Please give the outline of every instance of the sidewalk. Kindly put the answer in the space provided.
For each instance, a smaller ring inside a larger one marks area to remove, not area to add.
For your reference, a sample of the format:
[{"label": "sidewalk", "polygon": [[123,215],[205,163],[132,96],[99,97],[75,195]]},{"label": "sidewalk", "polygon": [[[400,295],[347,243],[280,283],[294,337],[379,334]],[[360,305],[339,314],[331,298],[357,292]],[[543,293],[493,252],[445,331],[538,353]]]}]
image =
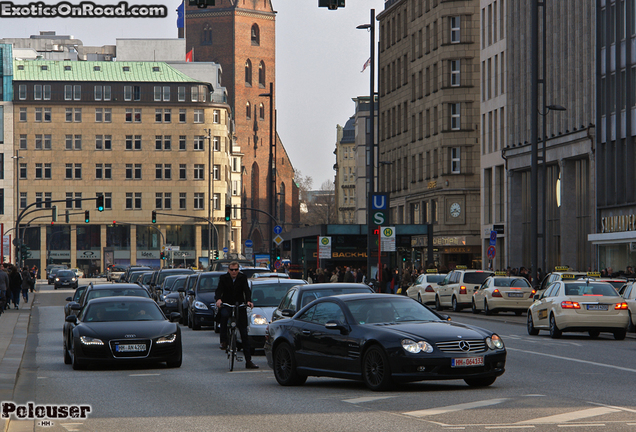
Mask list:
[{"label": "sidewalk", "polygon": [[[25,348],[29,323],[30,319],[31,309],[36,293],[29,293],[29,302],[25,303],[21,298],[20,309],[11,309],[4,311],[0,317],[0,401],[13,401],[13,396],[14,388],[16,384],[19,370]],[[7,426],[7,421],[0,418],[0,431],[6,430]]]}]

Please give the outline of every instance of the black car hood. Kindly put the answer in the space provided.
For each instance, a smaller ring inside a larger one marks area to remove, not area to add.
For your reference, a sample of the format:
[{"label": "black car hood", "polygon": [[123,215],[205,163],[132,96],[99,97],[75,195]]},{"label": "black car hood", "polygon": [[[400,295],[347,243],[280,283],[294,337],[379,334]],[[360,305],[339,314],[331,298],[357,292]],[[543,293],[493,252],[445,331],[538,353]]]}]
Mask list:
[{"label": "black car hood", "polygon": [[80,323],[76,328],[78,335],[94,337],[107,340],[114,339],[122,339],[127,337],[138,338],[153,338],[177,332],[178,328],[178,324],[166,321],[129,321]]},{"label": "black car hood", "polygon": [[196,300],[200,301],[206,304],[210,304],[215,303],[215,293],[213,292],[207,292],[203,293],[197,293],[196,298]]},{"label": "black car hood", "polygon": [[431,342],[455,340],[460,339],[484,339],[493,333],[480,328],[467,326],[462,324],[444,321],[420,322],[397,323],[387,324],[372,324],[373,327],[382,332],[398,333],[409,338],[423,339]]}]

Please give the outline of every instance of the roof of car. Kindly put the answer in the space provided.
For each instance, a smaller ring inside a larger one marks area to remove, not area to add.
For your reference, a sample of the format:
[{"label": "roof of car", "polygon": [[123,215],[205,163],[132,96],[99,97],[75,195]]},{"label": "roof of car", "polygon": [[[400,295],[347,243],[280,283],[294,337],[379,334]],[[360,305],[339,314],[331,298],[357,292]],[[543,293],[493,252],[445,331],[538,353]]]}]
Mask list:
[{"label": "roof of car", "polygon": [[349,288],[366,288],[372,290],[369,286],[361,283],[337,283],[329,283],[307,284],[302,284],[301,289],[305,290],[306,289],[316,290],[329,289],[340,288],[338,289]]},{"label": "roof of car", "polygon": [[91,299],[89,303],[93,304],[105,302],[116,302],[118,301],[129,302],[133,301],[138,302],[145,302],[157,304],[152,298],[145,297],[127,296],[111,296],[109,297],[102,297]]},{"label": "roof of car", "polygon": [[[300,279],[278,278],[262,278],[260,279],[249,279],[250,283],[254,286],[262,285],[267,284],[274,284],[279,283],[277,284],[296,285],[307,285],[308,283],[304,280]],[[338,284],[341,285],[343,284]]]},{"label": "roof of car", "polygon": [[93,289],[118,289],[116,290],[123,289],[143,289],[140,285],[132,283],[121,283],[115,284],[109,283],[107,284],[98,284],[90,285],[92,290]]}]

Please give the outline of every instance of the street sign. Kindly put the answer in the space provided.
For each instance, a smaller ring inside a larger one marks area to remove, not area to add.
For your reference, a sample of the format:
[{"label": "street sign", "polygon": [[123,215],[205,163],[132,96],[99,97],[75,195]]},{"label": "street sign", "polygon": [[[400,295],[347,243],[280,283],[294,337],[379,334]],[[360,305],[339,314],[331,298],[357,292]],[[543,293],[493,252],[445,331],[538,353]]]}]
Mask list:
[{"label": "street sign", "polygon": [[332,255],[331,246],[331,237],[325,236],[323,237],[319,237],[318,250],[318,259],[331,259]]},{"label": "street sign", "polygon": [[247,240],[245,240],[245,246],[248,248],[252,248],[253,246],[253,241],[249,239]]},{"label": "street sign", "polygon": [[376,193],[371,196],[372,201],[371,205],[372,209],[371,217],[373,225],[381,226],[384,224],[389,222],[388,214],[389,210],[389,194],[382,194]]},{"label": "street sign", "polygon": [[276,269],[280,269],[282,265],[281,261],[280,260],[276,260],[278,261],[275,261],[274,266]]},{"label": "street sign", "polygon": [[277,235],[273,240],[276,245],[278,246],[285,240],[279,235]]},{"label": "street sign", "polygon": [[396,252],[396,244],[395,227],[380,227],[380,231],[381,249],[384,252]]},{"label": "street sign", "polygon": [[281,234],[282,232],[282,227],[278,225],[277,224],[274,228],[274,233],[277,234]]},{"label": "street sign", "polygon": [[490,246],[496,246],[497,234],[497,232],[493,230],[491,230],[490,233]]},{"label": "street sign", "polygon": [[490,260],[494,259],[496,255],[496,247],[491,245],[487,250],[487,255]]},{"label": "street sign", "polygon": [[223,250],[224,253],[227,253],[229,251],[227,247],[224,247]]}]

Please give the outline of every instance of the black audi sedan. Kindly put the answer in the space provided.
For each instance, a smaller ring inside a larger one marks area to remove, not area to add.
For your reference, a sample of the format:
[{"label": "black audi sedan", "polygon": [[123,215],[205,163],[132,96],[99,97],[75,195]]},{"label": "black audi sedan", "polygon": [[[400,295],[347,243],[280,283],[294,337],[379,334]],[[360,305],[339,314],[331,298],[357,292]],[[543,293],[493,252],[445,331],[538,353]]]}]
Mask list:
[{"label": "black audi sedan", "polygon": [[269,326],[265,346],[267,361],[280,385],[286,386],[303,384],[309,376],[325,376],[363,381],[369,389],[376,391],[389,389],[395,383],[429,380],[452,380],[463,379],[469,386],[490,386],[505,370],[506,351],[502,339],[492,332],[481,328],[451,322],[411,298],[386,294],[345,294],[316,300],[303,308],[293,317],[272,322]]},{"label": "black audi sedan", "polygon": [[72,364],[74,370],[99,364],[119,364],[127,362],[146,363],[166,362],[168,367],[180,367],[182,363],[182,345],[180,327],[171,320],[178,320],[178,313],[172,314],[170,322],[152,299],[139,297],[108,297],[91,300],[78,316],[70,314],[65,320],[70,325],[64,335],[64,364]]}]

